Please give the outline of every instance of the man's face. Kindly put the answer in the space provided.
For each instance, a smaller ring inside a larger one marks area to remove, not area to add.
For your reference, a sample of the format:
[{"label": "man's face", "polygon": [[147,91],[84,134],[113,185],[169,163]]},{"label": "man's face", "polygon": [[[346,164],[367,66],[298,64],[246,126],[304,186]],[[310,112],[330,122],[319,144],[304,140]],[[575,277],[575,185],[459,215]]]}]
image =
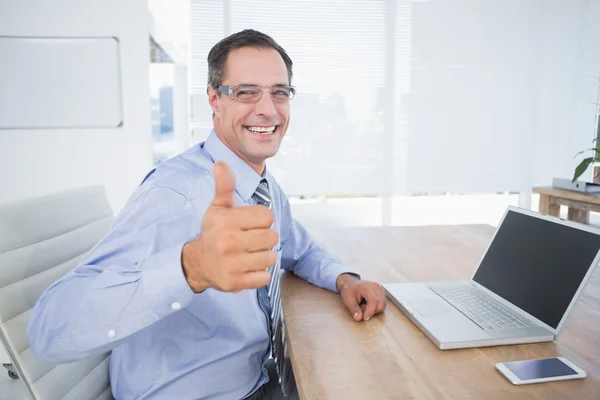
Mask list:
[{"label": "man's face", "polygon": [[[256,170],[260,174],[263,170],[265,160],[275,155],[287,130],[290,112],[289,101],[273,101],[268,92],[264,92],[259,102],[249,103],[235,100],[224,94],[218,95],[218,88],[209,88],[209,102],[215,114],[214,123],[215,130],[223,142],[233,151]],[[232,50],[228,57],[222,85],[233,87],[241,84],[258,86],[264,88],[268,88],[280,85],[289,85],[289,78],[285,63],[277,51],[273,49],[259,49],[248,47]]]}]

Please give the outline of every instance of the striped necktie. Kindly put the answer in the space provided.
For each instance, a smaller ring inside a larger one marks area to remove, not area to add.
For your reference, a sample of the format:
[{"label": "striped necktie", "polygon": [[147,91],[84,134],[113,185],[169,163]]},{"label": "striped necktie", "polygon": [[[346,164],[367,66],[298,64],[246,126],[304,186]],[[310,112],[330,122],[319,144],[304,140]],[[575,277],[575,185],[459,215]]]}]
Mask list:
[{"label": "striped necktie", "polygon": [[[280,385],[285,396],[289,391],[288,374],[291,372],[289,362],[286,362],[285,351],[285,341],[283,321],[283,315],[280,298],[280,289],[279,285],[280,271],[280,265],[276,264],[270,268],[270,281],[267,287],[267,292],[271,311],[269,316],[272,350]],[[269,191],[267,180],[263,178],[259,184],[253,196],[257,204],[271,209],[271,197]]]}]

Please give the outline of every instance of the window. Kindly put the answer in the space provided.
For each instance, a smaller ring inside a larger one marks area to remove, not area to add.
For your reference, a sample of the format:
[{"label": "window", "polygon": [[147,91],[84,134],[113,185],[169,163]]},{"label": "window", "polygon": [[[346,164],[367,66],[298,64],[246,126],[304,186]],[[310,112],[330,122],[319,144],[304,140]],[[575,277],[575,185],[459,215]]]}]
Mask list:
[{"label": "window", "polygon": [[597,121],[591,122],[586,89],[597,91],[600,66],[595,38],[600,37],[600,24],[582,23],[584,18],[600,18],[599,6],[590,2],[583,5],[566,0],[548,3],[497,0],[417,1],[406,0],[292,1],[193,0],[191,4],[192,96],[193,123],[198,133],[211,127],[211,113],[206,103],[206,57],[211,47],[225,35],[250,27],[269,34],[286,49],[294,61],[294,83],[299,91],[292,104],[292,123],[278,155],[268,164],[289,196],[373,196],[384,197],[421,193],[485,193],[530,191],[533,185],[550,183],[553,177],[570,176],[575,165],[574,154],[589,143]]}]

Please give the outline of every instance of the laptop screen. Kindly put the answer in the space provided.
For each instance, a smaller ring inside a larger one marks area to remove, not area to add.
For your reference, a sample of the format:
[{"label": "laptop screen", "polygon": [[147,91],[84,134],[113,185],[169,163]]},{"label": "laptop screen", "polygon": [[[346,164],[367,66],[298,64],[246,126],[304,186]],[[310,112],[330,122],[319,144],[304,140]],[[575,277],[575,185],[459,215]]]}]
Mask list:
[{"label": "laptop screen", "polygon": [[559,323],[573,298],[600,248],[600,235],[510,210],[506,215],[480,265],[474,276],[473,280],[552,327],[557,328]]}]

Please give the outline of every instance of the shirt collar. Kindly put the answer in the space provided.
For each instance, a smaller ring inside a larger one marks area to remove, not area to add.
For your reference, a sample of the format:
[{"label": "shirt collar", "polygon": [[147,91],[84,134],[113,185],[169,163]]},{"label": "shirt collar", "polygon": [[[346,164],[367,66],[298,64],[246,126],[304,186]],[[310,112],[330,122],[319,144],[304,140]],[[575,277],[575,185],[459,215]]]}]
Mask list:
[{"label": "shirt collar", "polygon": [[204,144],[204,148],[211,157],[214,162],[222,161],[229,165],[233,171],[236,179],[236,191],[241,198],[248,204],[251,197],[254,193],[258,185],[262,178],[267,176],[266,167],[262,177],[248,164],[226,146],[221,140],[213,128]]}]

